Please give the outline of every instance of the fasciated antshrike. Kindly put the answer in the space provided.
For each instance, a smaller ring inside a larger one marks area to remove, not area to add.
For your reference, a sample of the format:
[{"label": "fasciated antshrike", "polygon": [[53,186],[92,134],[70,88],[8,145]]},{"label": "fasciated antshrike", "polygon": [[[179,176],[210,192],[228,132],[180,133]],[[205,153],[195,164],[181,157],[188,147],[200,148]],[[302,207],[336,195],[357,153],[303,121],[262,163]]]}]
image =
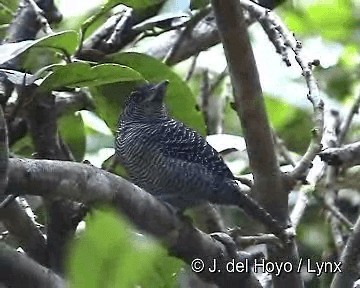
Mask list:
[{"label": "fasciated antshrike", "polygon": [[123,112],[119,120],[116,138],[116,155],[125,168],[134,183],[161,200],[165,201],[181,210],[207,201],[216,204],[236,205],[243,209],[246,213],[267,225],[273,233],[284,239],[284,228],[254,200],[240,189],[235,180],[234,176],[217,152],[206,141],[202,136],[182,123],[168,116],[164,102],[166,92],[167,80],[158,84],[146,84],[139,87],[126,99]]}]

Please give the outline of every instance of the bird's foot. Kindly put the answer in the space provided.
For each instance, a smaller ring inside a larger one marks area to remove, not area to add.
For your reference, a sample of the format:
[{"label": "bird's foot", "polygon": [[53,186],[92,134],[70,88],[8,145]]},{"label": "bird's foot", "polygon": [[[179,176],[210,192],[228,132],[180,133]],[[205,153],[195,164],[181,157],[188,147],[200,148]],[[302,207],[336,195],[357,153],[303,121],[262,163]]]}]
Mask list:
[{"label": "bird's foot", "polygon": [[282,241],[285,245],[287,245],[291,243],[296,235],[296,232],[294,227],[290,225],[289,225],[282,231],[281,235],[278,236]]},{"label": "bird's foot", "polygon": [[231,258],[235,258],[235,260],[238,256],[237,252],[238,252],[237,246],[235,242],[231,236],[226,233],[222,232],[214,232],[216,233],[211,233],[210,236],[217,241],[218,241],[223,244],[226,249],[227,253],[229,254]]}]

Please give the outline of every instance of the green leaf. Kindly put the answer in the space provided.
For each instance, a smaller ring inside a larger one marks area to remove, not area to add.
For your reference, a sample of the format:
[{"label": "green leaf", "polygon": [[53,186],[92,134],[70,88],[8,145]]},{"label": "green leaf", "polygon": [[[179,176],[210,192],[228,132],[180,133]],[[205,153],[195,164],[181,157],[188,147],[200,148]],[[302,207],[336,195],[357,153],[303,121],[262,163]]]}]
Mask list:
[{"label": "green leaf", "polygon": [[102,64],[91,67],[90,64],[83,62],[78,62],[60,66],[56,66],[53,72],[48,75],[40,85],[40,88],[44,91],[50,91],[65,87],[72,87],[70,88],[78,87],[95,86],[124,81],[132,81],[142,79],[142,76],[131,68],[125,66],[114,64]]},{"label": "green leaf", "polygon": [[112,215],[101,212],[96,212],[86,221],[87,227],[86,231],[82,237],[76,242],[70,255],[74,255],[70,259],[70,277],[71,287],[78,288],[82,287],[93,288],[102,286],[105,287],[116,287],[110,285],[114,283],[114,279],[116,274],[116,270],[122,261],[126,262],[126,255],[130,248],[129,233],[127,226],[124,222]]},{"label": "green leaf", "polygon": [[205,134],[205,125],[201,113],[195,109],[196,105],[195,97],[190,89],[184,81],[166,65],[160,61],[144,54],[130,52],[126,53],[121,53],[109,55],[107,59],[108,61],[128,66],[142,74],[144,78],[150,82],[158,82],[166,79],[170,81],[167,91],[166,102],[170,114],[175,118],[183,122],[194,129],[203,134]]},{"label": "green leaf", "polygon": [[6,9],[6,8],[11,10],[11,11],[15,12],[18,6],[18,4],[19,0],[0,0],[0,4],[3,4],[0,6],[7,7],[5,8],[1,8],[1,10]]},{"label": "green leaf", "polygon": [[301,152],[305,151],[308,145],[310,139],[312,126],[311,118],[306,111],[304,111],[297,107],[291,105],[278,99],[271,97],[265,97],[265,102],[267,110],[271,124],[278,133],[280,137],[284,140],[287,146],[290,151]]},{"label": "green leaf", "polygon": [[70,254],[69,271],[71,287],[77,288],[129,287],[135,287],[149,277],[155,272],[153,268],[159,260],[160,250],[148,237],[141,236],[141,238],[134,233],[130,232],[129,225],[117,215],[113,213],[102,211],[96,211],[86,219],[86,231],[75,244]]},{"label": "green leaf", "polygon": [[350,28],[355,24],[353,15],[352,6],[348,0],[330,0],[326,1],[320,1],[311,5],[307,10],[308,18],[313,27],[322,34],[322,36],[328,39],[333,40],[346,40],[350,36],[351,30]]},{"label": "green leaf", "polygon": [[65,115],[59,118],[57,122],[60,134],[65,143],[69,146],[70,150],[77,161],[82,161],[85,153],[86,145],[86,139],[85,134],[84,123],[81,116],[77,113],[73,113],[71,114]]},{"label": "green leaf", "polygon": [[117,124],[121,108],[125,99],[134,89],[137,85],[144,84],[146,81],[143,79],[137,81],[125,82],[103,85],[94,87],[90,87],[90,91],[93,98],[95,102],[96,112],[106,123],[114,133],[117,128]]},{"label": "green leaf", "polygon": [[4,24],[10,22],[13,17],[13,12],[14,14],[13,8],[8,6],[8,3],[2,3],[2,1],[0,1],[0,24]]},{"label": "green leaf", "polygon": [[192,0],[191,3],[191,8],[192,10],[205,8],[210,2],[209,0]]},{"label": "green leaf", "polygon": [[356,26],[356,21],[353,12],[353,6],[350,0],[329,0],[327,1],[313,1],[308,7],[300,9],[289,9],[286,13],[284,18],[289,28],[297,34],[308,35],[316,35],[321,34],[321,36],[329,40],[342,41],[348,41]]},{"label": "green leaf", "polygon": [[33,47],[42,48],[51,48],[63,51],[69,55],[70,55],[76,50],[78,43],[78,34],[74,31],[62,31],[64,32],[55,33],[51,35],[46,36],[37,40],[27,40],[15,43],[7,43],[0,45],[0,65],[18,56],[29,49]]},{"label": "green leaf", "polygon": [[[115,155],[113,155],[111,156],[103,162],[101,168],[107,171],[111,171],[111,173],[118,175],[126,179],[129,179],[129,175],[127,173],[125,168],[119,163],[114,163],[115,159]],[[117,165],[114,165],[115,164]]]},{"label": "green leaf", "polygon": [[35,150],[32,139],[31,139],[30,135],[27,134],[26,136],[20,139],[11,146],[11,152],[15,154],[15,155],[19,155],[24,157],[31,158]]},{"label": "green leaf", "polygon": [[32,46],[40,48],[52,48],[58,50],[63,51],[68,55],[72,55],[76,50],[78,46],[79,36],[77,32],[72,30],[67,30],[69,31],[64,31],[46,36],[35,41],[36,43]]}]

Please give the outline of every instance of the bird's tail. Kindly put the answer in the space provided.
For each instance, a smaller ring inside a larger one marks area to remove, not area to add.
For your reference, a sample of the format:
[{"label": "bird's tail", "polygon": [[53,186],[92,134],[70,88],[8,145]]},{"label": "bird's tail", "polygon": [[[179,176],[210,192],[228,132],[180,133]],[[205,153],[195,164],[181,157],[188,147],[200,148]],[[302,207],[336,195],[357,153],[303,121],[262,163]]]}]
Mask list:
[{"label": "bird's tail", "polygon": [[250,196],[240,189],[238,185],[234,183],[233,185],[236,190],[235,203],[233,203],[241,208],[246,214],[262,223],[267,226],[267,227],[272,233],[285,242],[289,242],[289,236],[286,231],[287,226],[284,226],[267,212],[259,203]]}]

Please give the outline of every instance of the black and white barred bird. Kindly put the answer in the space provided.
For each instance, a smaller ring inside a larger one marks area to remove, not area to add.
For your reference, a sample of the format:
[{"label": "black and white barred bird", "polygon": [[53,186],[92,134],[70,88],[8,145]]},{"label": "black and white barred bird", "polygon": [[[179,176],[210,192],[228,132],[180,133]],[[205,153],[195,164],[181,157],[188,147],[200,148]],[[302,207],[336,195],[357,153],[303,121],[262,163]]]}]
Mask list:
[{"label": "black and white barred bird", "polygon": [[146,84],[139,87],[126,99],[123,112],[119,120],[116,138],[116,155],[135,184],[162,200],[176,207],[181,210],[207,201],[212,203],[230,205],[236,205],[243,209],[246,213],[267,225],[276,235],[283,235],[284,230],[277,221],[256,202],[241,190],[237,184],[233,175],[220,156],[206,141],[202,136],[182,123],[168,116],[164,102],[168,81],[157,84]]}]

